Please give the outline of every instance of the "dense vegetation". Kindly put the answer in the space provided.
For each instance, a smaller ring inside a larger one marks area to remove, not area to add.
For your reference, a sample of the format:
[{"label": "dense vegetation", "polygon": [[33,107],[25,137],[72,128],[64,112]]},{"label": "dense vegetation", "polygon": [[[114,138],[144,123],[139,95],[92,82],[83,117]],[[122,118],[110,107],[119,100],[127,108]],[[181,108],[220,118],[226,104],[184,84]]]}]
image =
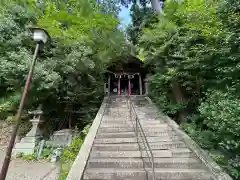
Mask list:
[{"label": "dense vegetation", "polygon": [[81,133],[81,135],[77,137],[75,137],[70,145],[70,146],[64,148],[63,153],[62,151],[60,163],[61,164],[60,169],[60,173],[59,180],[65,180],[71,168],[72,164],[77,156],[79,152],[80,148],[84,141],[85,137],[88,133],[89,132],[90,124],[86,126],[85,126]]},{"label": "dense vegetation", "polygon": [[[140,29],[137,29],[137,36],[129,36],[136,45],[150,70],[149,79],[151,83],[151,96],[159,107],[166,113],[177,121],[203,148],[208,149],[216,160],[220,164],[236,179],[240,179],[240,120],[239,116],[240,112],[240,45],[240,1],[236,0],[194,0],[174,1],[165,1],[164,10],[157,18],[159,19],[154,23],[150,22],[146,25],[144,19]],[[147,19],[149,15],[143,12],[142,16]],[[135,15],[140,10],[131,12]],[[145,9],[141,5],[140,9]],[[133,22],[133,26],[137,22]]]},{"label": "dense vegetation", "polygon": [[[208,150],[216,161],[230,174],[236,179],[240,178],[240,77],[240,0],[165,0],[163,14],[157,7],[149,8],[149,2],[153,4],[158,0],[102,0],[98,1],[88,0],[44,0],[40,1],[26,0],[2,0],[0,6],[0,119],[11,119],[16,110],[31,61],[35,45],[27,27],[38,26],[45,28],[50,34],[52,38],[49,44],[41,48],[36,66],[33,80],[25,108],[25,113],[41,104],[44,111],[46,121],[51,130],[55,130],[70,117],[72,121],[71,125],[82,129],[94,116],[103,96],[104,73],[107,71],[107,67],[118,57],[124,56],[128,51],[128,46],[123,34],[118,28],[119,22],[117,15],[120,9],[120,3],[125,6],[132,4],[131,13],[132,23],[127,29],[128,37],[149,69],[149,79],[151,87],[151,96],[159,108],[179,123],[186,132],[204,148]],[[77,111],[70,116],[65,110],[68,105],[72,105],[72,110]],[[82,140],[79,141],[77,147],[81,145]],[[75,157],[77,151],[70,155]],[[68,152],[66,148],[64,156]]]},{"label": "dense vegetation", "polygon": [[[46,29],[49,33],[51,37],[51,41],[45,46],[41,47],[37,62],[31,87],[25,108],[26,112],[30,109],[34,109],[41,104],[49,127],[56,130],[65,126],[61,121],[66,121],[72,117],[72,126],[76,125],[81,128],[94,116],[103,96],[103,92],[104,74],[112,60],[128,51],[123,34],[117,28],[119,21],[116,17],[119,7],[115,4],[110,2],[104,4],[89,0],[67,1],[63,0],[53,1],[46,0],[42,1],[22,0],[15,1],[1,1],[0,4],[0,73],[0,119],[5,119],[15,114],[26,77],[32,58],[35,45],[31,37],[28,27],[41,27]],[[70,116],[64,109],[71,104],[73,111],[78,111]]]}]

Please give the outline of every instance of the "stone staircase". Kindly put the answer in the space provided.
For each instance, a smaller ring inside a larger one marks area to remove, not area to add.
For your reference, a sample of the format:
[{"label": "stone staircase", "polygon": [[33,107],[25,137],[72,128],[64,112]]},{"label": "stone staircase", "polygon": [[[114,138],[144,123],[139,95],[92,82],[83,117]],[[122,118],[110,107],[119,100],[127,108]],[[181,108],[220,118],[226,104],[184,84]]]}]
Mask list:
[{"label": "stone staircase", "polygon": [[[135,122],[131,120],[130,113],[126,97],[111,97],[94,140],[82,179],[87,180],[152,180],[152,165],[144,145],[140,136],[138,140],[135,131]],[[155,174],[157,180],[211,180],[211,174],[207,168],[187,146],[184,142],[166,122],[160,119],[155,111],[149,110],[145,99],[134,100],[135,108],[154,156]]]}]

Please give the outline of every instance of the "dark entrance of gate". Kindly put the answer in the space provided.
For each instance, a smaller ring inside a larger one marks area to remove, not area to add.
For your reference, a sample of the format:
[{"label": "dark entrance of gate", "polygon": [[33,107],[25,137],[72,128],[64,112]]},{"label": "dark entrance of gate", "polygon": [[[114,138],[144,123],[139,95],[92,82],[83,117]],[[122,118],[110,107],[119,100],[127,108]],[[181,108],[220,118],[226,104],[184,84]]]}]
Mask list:
[{"label": "dark entrance of gate", "polygon": [[106,73],[105,93],[107,94],[116,95],[143,95],[145,92],[144,80],[147,72],[142,61],[141,62],[138,58],[131,56],[128,57],[123,59],[125,60],[119,60],[112,64],[108,69],[108,73]]}]

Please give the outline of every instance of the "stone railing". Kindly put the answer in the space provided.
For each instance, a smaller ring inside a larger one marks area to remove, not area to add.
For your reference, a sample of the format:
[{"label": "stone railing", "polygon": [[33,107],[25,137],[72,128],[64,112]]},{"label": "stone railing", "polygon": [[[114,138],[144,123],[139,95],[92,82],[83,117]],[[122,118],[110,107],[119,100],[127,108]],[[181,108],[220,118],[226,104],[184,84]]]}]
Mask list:
[{"label": "stone railing", "polygon": [[86,167],[91,150],[93,143],[102,119],[106,108],[108,103],[108,97],[105,97],[99,110],[86,137],[76,158],[69,173],[67,177],[67,180],[80,180],[82,177],[84,173],[84,171]]}]

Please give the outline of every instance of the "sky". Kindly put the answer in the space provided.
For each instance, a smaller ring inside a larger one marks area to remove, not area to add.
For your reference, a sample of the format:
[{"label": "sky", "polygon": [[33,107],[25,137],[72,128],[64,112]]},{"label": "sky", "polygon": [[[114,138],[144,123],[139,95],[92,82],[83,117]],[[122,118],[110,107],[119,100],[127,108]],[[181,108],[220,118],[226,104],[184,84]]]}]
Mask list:
[{"label": "sky", "polygon": [[122,8],[119,14],[119,18],[120,18],[122,26],[123,25],[127,25],[131,22],[130,11],[131,6],[127,7],[129,8],[123,7]]}]

